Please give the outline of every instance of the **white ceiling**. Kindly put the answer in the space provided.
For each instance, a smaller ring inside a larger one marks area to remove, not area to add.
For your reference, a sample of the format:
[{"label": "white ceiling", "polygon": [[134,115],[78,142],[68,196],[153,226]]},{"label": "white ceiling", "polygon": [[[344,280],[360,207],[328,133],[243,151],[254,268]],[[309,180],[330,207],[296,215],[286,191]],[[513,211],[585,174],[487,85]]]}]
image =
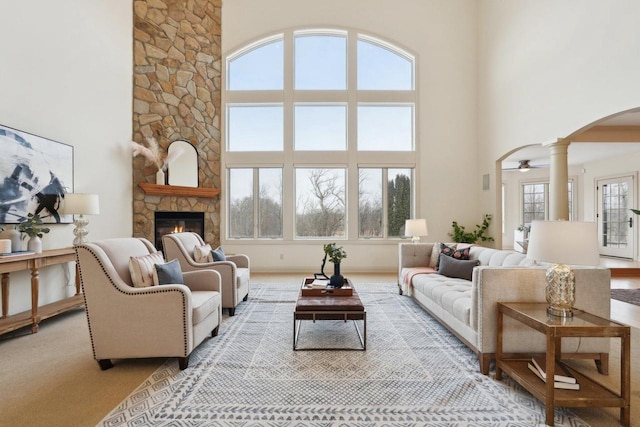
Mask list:
[{"label": "white ceiling", "polygon": [[[626,154],[640,152],[640,141],[637,143],[590,143],[572,142],[568,149],[568,162],[570,166],[579,165],[599,159],[603,159],[621,156]],[[520,160],[530,160],[530,166],[537,167],[548,167],[549,163],[549,148],[541,145],[530,146],[525,147],[513,153],[502,162],[502,169],[516,169]],[[598,123],[599,126],[640,126],[640,111],[621,114],[604,120]]]}]

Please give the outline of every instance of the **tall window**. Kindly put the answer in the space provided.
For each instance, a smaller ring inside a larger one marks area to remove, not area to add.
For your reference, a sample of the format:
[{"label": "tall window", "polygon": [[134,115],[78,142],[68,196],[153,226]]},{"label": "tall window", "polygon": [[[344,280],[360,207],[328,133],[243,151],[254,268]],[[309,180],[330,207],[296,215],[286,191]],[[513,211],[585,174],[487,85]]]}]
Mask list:
[{"label": "tall window", "polygon": [[320,29],[316,30],[292,30],[255,42],[226,56],[225,123],[225,142],[223,159],[227,191],[227,237],[241,239],[383,239],[403,236],[404,220],[412,217],[415,204],[414,171],[416,162],[415,119],[416,112],[415,61],[413,56],[397,46],[355,31]]},{"label": "tall window", "polygon": [[[526,183],[522,184],[522,194],[523,224],[528,227],[535,220],[549,220],[549,182],[540,182],[538,183]],[[568,184],[569,221],[573,219],[573,183],[571,179]]]}]

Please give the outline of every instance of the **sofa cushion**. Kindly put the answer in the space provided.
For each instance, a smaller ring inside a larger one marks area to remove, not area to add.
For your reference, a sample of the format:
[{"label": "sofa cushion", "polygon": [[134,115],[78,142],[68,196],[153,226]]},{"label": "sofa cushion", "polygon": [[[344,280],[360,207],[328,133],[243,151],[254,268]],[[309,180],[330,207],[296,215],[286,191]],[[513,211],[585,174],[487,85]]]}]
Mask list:
[{"label": "sofa cushion", "polygon": [[237,268],[236,271],[237,277],[237,281],[236,285],[239,289],[243,283],[249,283],[250,279],[250,272],[249,268]]},{"label": "sofa cushion", "polygon": [[154,265],[154,269],[153,276],[154,284],[162,285],[169,284],[184,284],[184,280],[179,261],[175,259],[171,261],[163,264],[158,263]]},{"label": "sofa cushion", "polygon": [[430,274],[428,275],[418,275],[413,278],[413,286],[414,290],[420,293],[454,317],[465,324],[470,326],[471,322],[471,301],[472,289],[471,282],[467,280],[458,278],[452,278],[439,274]]},{"label": "sofa cushion", "polygon": [[217,308],[221,303],[221,296],[219,292],[211,291],[193,291],[191,295],[193,311],[192,321],[194,325],[196,325],[204,320],[211,314],[216,312]]},{"label": "sofa cushion", "polygon": [[213,251],[209,243],[204,245],[195,247],[193,256],[195,261],[199,263],[204,263],[213,262],[213,257],[211,251]]},{"label": "sofa cushion", "polygon": [[211,251],[212,259],[217,262],[220,261],[226,261],[226,257],[222,248],[220,246],[214,250]]},{"label": "sofa cushion", "polygon": [[459,278],[468,280],[472,280],[472,276],[473,268],[481,263],[477,260],[466,260],[458,259],[441,254],[441,256],[438,273],[445,276],[453,278]]},{"label": "sofa cushion", "polygon": [[437,242],[433,244],[433,245],[431,254],[428,266],[429,267],[436,269],[436,268],[438,264],[440,253],[440,244],[441,243]]},{"label": "sofa cushion", "polygon": [[164,264],[164,258],[162,252],[158,251],[147,255],[130,257],[129,263],[129,267],[132,283],[134,287],[144,287],[157,285],[157,282],[154,282],[154,264]]},{"label": "sofa cushion", "polygon": [[440,247],[440,256],[436,265],[436,270],[440,269],[439,268],[440,258],[443,254],[444,255],[457,259],[464,260],[470,260],[470,247],[464,247],[458,250],[456,245],[449,246],[441,242]]},{"label": "sofa cushion", "polygon": [[536,265],[535,261],[526,257],[526,254],[519,253],[514,251],[502,250],[478,246],[475,246],[470,249],[470,259],[476,259],[480,261],[480,265],[491,266],[532,266]]}]

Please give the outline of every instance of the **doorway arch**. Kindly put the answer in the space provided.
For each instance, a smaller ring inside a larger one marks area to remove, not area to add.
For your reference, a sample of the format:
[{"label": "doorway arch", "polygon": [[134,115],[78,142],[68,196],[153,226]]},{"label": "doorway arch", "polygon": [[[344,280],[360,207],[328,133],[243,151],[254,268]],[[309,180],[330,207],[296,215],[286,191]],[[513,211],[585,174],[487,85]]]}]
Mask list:
[{"label": "doorway arch", "polygon": [[[573,132],[563,139],[570,141],[568,160],[570,171],[579,181],[585,170],[579,165],[603,159],[640,153],[640,107],[618,112],[599,119]],[[508,239],[513,227],[518,225],[520,213],[519,207],[514,213],[512,202],[506,206],[503,197],[503,188],[507,174],[514,174],[509,169],[513,170],[520,160],[531,160],[531,164],[543,170],[549,163],[548,143],[530,144],[514,148],[505,153],[495,161],[496,182],[502,184],[495,187],[495,197],[496,203],[495,212],[496,224],[503,224],[504,230],[496,235],[501,237],[500,242],[496,241],[496,246],[507,249],[512,246]],[[593,211],[589,213],[588,209],[594,210],[594,204],[583,202],[593,196],[585,197],[584,192],[586,187],[579,182],[578,191],[579,203],[577,212],[574,218],[580,220],[592,220]],[[513,186],[513,181],[506,184]],[[545,173],[537,172],[539,176]]]}]

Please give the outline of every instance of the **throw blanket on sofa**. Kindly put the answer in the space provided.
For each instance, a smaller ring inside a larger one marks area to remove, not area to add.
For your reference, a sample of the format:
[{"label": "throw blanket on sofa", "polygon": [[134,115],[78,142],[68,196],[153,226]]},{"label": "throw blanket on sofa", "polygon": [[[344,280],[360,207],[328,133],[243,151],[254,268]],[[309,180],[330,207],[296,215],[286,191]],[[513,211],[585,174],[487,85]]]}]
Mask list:
[{"label": "throw blanket on sofa", "polygon": [[402,276],[402,280],[405,285],[410,286],[412,281],[413,277],[418,274],[429,274],[436,273],[436,269],[429,267],[416,267],[412,268],[408,268],[403,271]]}]

